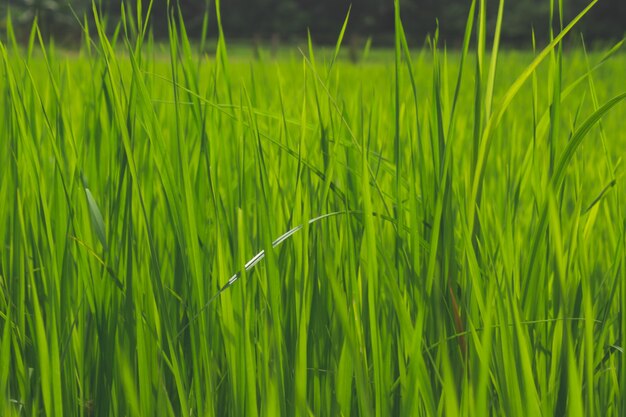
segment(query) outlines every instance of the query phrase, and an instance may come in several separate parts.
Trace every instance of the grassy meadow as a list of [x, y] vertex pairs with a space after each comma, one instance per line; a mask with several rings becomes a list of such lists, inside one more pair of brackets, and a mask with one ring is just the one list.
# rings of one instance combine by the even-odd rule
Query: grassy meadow
[[370, 50], [360, 63], [351, 63], [339, 27], [337, 47], [319, 51], [311, 42], [274, 58], [232, 53], [221, 36], [213, 53], [196, 53], [205, 46], [189, 42], [181, 22], [171, 19], [169, 44], [153, 42], [145, 20], [127, 15], [116, 34], [106, 34], [97, 15], [79, 51], [66, 51], [41, 40], [35, 25], [27, 45], [17, 45], [9, 20], [5, 42], [0, 42], [0, 412], [4, 416], [622, 416], [626, 414], [626, 362], [624, 355], [626, 280], [624, 150], [626, 146], [626, 55], [620, 46], [586, 53], [582, 42], [564, 49], [559, 42], [572, 26], [554, 32], [553, 41], [522, 52], [498, 48], [498, 27], [488, 35], [483, 1], [473, 3], [462, 49], [448, 50], [433, 37], [424, 49], [407, 44], [397, 11], [395, 50]]

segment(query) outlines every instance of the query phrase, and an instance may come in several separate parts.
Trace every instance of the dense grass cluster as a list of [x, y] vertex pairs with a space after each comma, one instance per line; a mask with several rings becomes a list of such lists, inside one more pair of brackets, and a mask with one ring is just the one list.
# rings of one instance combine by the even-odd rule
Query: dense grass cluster
[[568, 26], [544, 49], [526, 52], [498, 52], [498, 23], [493, 48], [487, 54], [485, 6], [472, 3], [464, 47], [455, 52], [440, 50], [434, 37], [428, 49], [409, 50], [397, 9], [395, 50], [387, 60], [366, 60], [357, 66], [341, 60], [342, 29], [336, 49], [317, 56], [312, 45], [286, 59], [253, 61], [228, 55], [221, 37], [214, 57], [194, 53], [181, 22], [171, 19], [169, 45], [153, 45], [144, 20], [126, 17], [117, 36], [107, 38], [100, 20], [78, 54], [64, 52], [39, 42], [35, 26], [29, 46], [18, 47], [11, 32], [0, 50], [0, 414], [7, 416], [172, 416], [274, 415], [453, 416], [623, 416], [626, 411], [626, 364], [623, 351], [626, 292], [626, 225], [623, 171], [626, 57], [616, 49], [588, 54], [581, 48], [563, 53], [559, 43]]

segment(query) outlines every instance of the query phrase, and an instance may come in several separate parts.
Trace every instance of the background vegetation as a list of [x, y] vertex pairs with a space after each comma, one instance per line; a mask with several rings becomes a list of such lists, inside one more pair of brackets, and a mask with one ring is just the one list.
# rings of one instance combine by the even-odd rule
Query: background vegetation
[[[351, 6], [351, 23], [347, 30], [347, 38], [359, 43], [371, 36], [375, 45], [393, 45], [394, 11], [392, 1], [366, 0], [230, 0], [221, 2], [224, 31], [229, 39], [300, 40], [305, 39], [307, 28], [312, 32], [314, 40], [320, 43], [335, 43], [337, 32]], [[407, 38], [420, 44], [428, 34], [434, 34], [439, 21], [440, 38], [452, 46], [459, 46], [464, 34], [465, 24], [470, 2], [466, 0], [401, 0]], [[76, 24], [68, 3], [81, 17], [91, 9], [91, 0], [9, 0], [5, 3], [14, 10], [15, 21], [29, 27], [34, 15], [38, 14], [40, 25], [44, 33], [54, 34], [60, 40], [76, 35]], [[546, 40], [549, 36], [550, 1], [542, 0], [516, 0], [508, 3], [503, 15], [502, 40], [508, 44], [531, 48], [531, 30], [535, 29], [537, 40]], [[619, 0], [602, 0], [577, 26], [576, 32], [582, 31], [590, 43], [620, 40], [626, 33], [626, 2]], [[178, 5], [184, 16], [190, 38], [197, 38], [202, 35], [203, 17], [207, 10], [212, 20], [209, 30], [210, 35], [217, 36], [214, 2], [207, 0], [184, 0]], [[152, 13], [152, 31], [158, 37], [167, 37], [167, 1], [156, 1]], [[103, 0], [99, 2], [101, 12], [109, 16], [113, 24], [120, 18], [121, 0]], [[587, 4], [587, 0], [565, 0], [565, 20], [570, 19]], [[488, 1], [490, 32], [494, 29], [497, 1]], [[132, 8], [134, 2], [126, 6]]]

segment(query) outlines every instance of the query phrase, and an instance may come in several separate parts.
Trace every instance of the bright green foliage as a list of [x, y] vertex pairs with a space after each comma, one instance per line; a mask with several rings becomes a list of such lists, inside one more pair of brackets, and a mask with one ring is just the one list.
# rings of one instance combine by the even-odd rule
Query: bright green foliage
[[[472, 2], [462, 50], [440, 49], [436, 35], [425, 50], [409, 49], [397, 0], [395, 51], [374, 51], [358, 67], [344, 60], [341, 45], [347, 18], [331, 51], [309, 49], [275, 61], [242, 59], [219, 38], [216, 57], [196, 54], [179, 19], [169, 19], [169, 45], [154, 45], [145, 16], [125, 16], [116, 36], [108, 37], [98, 16], [79, 53], [65, 53], [44, 44], [35, 26], [27, 50], [18, 48], [8, 24], [8, 42], [0, 47], [0, 415], [95, 416], [274, 416], [278, 415], [449, 416], [624, 415], [626, 411], [626, 361], [624, 357], [626, 262], [623, 170], [626, 60], [617, 50], [589, 54], [582, 48], [563, 52], [557, 30], [547, 48], [533, 52], [501, 51], [497, 41], [489, 52], [485, 0]], [[495, 19], [500, 30], [503, 1]]]

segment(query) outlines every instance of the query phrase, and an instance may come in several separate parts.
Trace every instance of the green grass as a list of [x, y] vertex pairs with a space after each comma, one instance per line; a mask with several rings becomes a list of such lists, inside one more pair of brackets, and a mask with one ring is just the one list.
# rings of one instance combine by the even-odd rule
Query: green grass
[[318, 53], [313, 45], [256, 60], [231, 55], [222, 37], [214, 55], [196, 54], [180, 22], [172, 18], [169, 45], [154, 44], [143, 20], [127, 15], [117, 37], [106, 36], [100, 20], [79, 52], [61, 51], [40, 41], [35, 26], [28, 46], [16, 46], [9, 23], [7, 42], [0, 44], [0, 412], [7, 416], [192, 416], [253, 415], [474, 416], [621, 416], [626, 413], [625, 306], [626, 302], [624, 184], [626, 57], [620, 50], [586, 52], [583, 47], [562, 50], [557, 29], [550, 44], [529, 52], [488, 49], [484, 1], [473, 2], [464, 47], [448, 51], [433, 36], [427, 49], [410, 49], [397, 8], [394, 52], [376, 52], [356, 66], [343, 57], [340, 27], [337, 47]]

